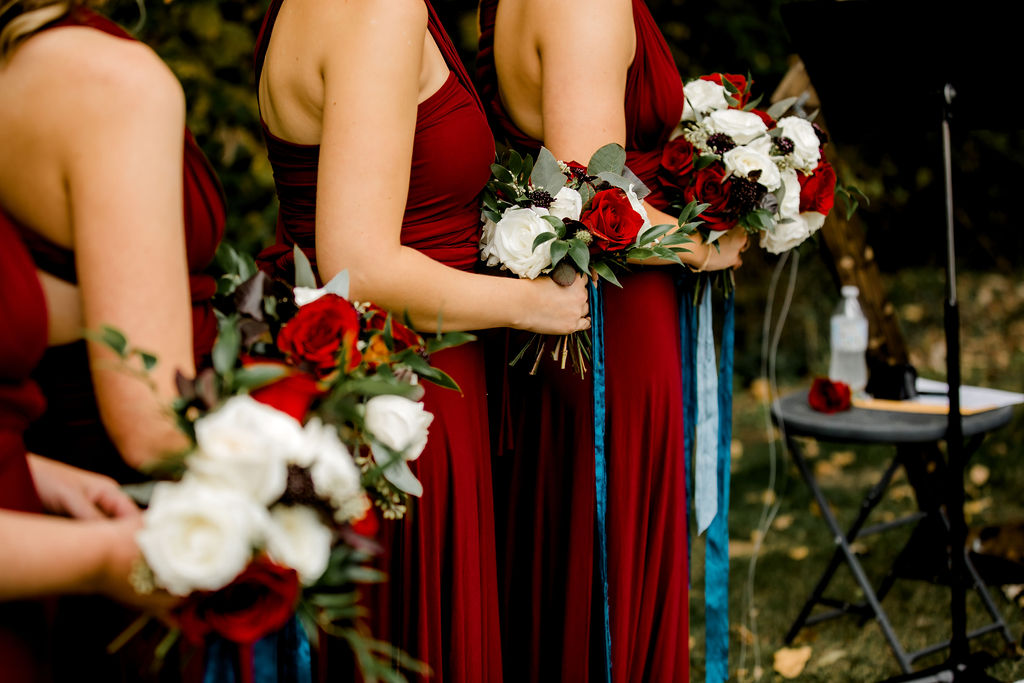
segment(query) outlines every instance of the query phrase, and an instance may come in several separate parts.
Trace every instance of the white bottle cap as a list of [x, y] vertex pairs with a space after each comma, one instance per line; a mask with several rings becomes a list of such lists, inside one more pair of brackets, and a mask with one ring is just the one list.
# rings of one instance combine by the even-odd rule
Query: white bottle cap
[[843, 297], [849, 297], [851, 298], [859, 296], [859, 288], [855, 285], [845, 285], [841, 287], [841, 293]]

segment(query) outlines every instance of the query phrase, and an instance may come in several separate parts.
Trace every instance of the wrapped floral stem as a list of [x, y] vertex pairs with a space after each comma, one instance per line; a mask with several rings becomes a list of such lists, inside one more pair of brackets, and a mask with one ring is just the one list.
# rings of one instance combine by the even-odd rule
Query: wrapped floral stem
[[[484, 194], [482, 214], [481, 259], [491, 266], [529, 280], [545, 275], [566, 286], [579, 275], [602, 279], [621, 287], [616, 273], [628, 271], [630, 263], [655, 258], [681, 264], [679, 253], [687, 250], [689, 224], [652, 226], [641, 201], [650, 191], [625, 165], [626, 153], [620, 145], [610, 144], [598, 149], [585, 167], [573, 161], [559, 161], [543, 146], [535, 158], [510, 150], [492, 168], [492, 175]], [[528, 355], [533, 372], [546, 351], [564, 369], [568, 363], [583, 377], [590, 357], [589, 333], [579, 332], [552, 340], [536, 336], [511, 360], [514, 365]]]

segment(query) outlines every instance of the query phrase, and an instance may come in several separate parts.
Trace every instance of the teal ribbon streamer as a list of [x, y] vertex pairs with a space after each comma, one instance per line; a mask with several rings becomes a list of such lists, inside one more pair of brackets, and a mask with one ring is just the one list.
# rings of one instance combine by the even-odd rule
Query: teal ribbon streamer
[[718, 413], [719, 417], [717, 451], [717, 513], [708, 530], [705, 542], [705, 617], [706, 683], [721, 683], [728, 679], [729, 629], [728, 602], [729, 547], [728, 524], [732, 430], [732, 406], [734, 331], [734, 292], [729, 291], [724, 298], [721, 351], [718, 382]]
[[[311, 650], [306, 632], [294, 616], [281, 630], [270, 634], [255, 643], [252, 648], [253, 666], [253, 683], [312, 683]], [[220, 637], [210, 638], [206, 646], [206, 659], [203, 683], [242, 683], [238, 662], [239, 649], [236, 644]]]
[[605, 649], [605, 680], [610, 683], [612, 663], [608, 573], [608, 550], [606, 526], [607, 502], [606, 417], [604, 334], [604, 323], [603, 304], [600, 283], [591, 282], [589, 288], [589, 301], [591, 318], [592, 370], [595, 467], [597, 534], [600, 576], [603, 601], [603, 618]]
[[718, 509], [718, 481], [717, 470], [719, 434], [718, 376], [715, 364], [715, 350], [710, 287], [703, 292], [698, 311], [697, 358], [696, 367], [697, 401], [696, 450], [694, 469], [695, 493], [695, 508], [698, 534], [702, 533], [712, 524]]
[[[696, 420], [697, 391], [695, 378], [696, 348], [691, 342], [696, 336], [697, 324], [696, 309], [693, 303], [693, 294], [694, 282], [692, 278], [678, 280], [677, 285], [679, 294], [681, 354], [681, 382], [683, 395], [684, 445], [683, 457], [686, 488], [686, 502], [693, 501], [693, 477], [691, 457], [693, 451]], [[692, 539], [688, 539], [687, 548], [687, 585], [690, 586], [691, 555]], [[685, 527], [689, 535], [690, 523], [690, 509], [688, 503], [684, 508]]]

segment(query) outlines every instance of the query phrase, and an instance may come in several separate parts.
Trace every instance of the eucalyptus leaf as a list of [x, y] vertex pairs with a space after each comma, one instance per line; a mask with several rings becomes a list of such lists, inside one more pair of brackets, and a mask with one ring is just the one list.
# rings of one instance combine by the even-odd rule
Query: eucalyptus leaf
[[654, 225], [638, 234], [638, 236], [635, 242], [635, 246], [640, 247], [645, 246], [657, 239], [665, 235], [670, 230], [677, 226], [669, 224]]
[[695, 242], [688, 235], [678, 230], [677, 232], [667, 235], [660, 242], [661, 246], [666, 247], [692, 243]]
[[559, 238], [563, 238], [565, 236], [566, 230], [564, 223], [561, 219], [556, 216], [548, 214], [540, 217], [551, 225], [555, 233]]
[[495, 163], [490, 166], [493, 177], [501, 183], [510, 184], [514, 184], [514, 175], [510, 170], [499, 164]]
[[529, 155], [525, 155], [523, 158], [522, 167], [519, 173], [519, 176], [526, 181], [529, 181], [532, 175], [532, 171], [534, 167], [533, 157]]
[[146, 371], [150, 371], [157, 365], [158, 359], [154, 354], [143, 351], [138, 351], [138, 354]]
[[550, 252], [551, 258], [552, 266], [556, 266], [568, 252], [570, 247], [568, 241], [564, 240], [557, 240], [552, 243]]
[[654, 257], [655, 253], [652, 249], [643, 247], [637, 247], [629, 250], [628, 253], [628, 257], [632, 259], [643, 260]]
[[740, 94], [739, 88], [735, 85], [721, 73], [717, 73], [716, 75], [719, 79], [719, 83], [725, 88], [728, 93], [733, 94]]
[[220, 318], [218, 326], [218, 335], [212, 351], [212, 359], [215, 370], [222, 375], [231, 372], [237, 360], [241, 343], [241, 337], [236, 325], [237, 317], [233, 315]]
[[705, 168], [718, 161], [720, 159], [715, 155], [709, 155], [699, 155], [694, 161], [694, 166], [695, 170], [699, 170]]
[[539, 246], [548, 241], [554, 239], [558, 237], [555, 232], [545, 232], [538, 235], [535, 239], [532, 246], [531, 251], [535, 251]]
[[583, 207], [586, 208], [595, 195], [595, 191], [590, 184], [583, 184], [579, 189], [579, 194], [580, 192]]
[[517, 179], [520, 175], [522, 168], [522, 158], [516, 150], [512, 149], [508, 152], [507, 167], [513, 178], [513, 179]]
[[585, 274], [589, 273], [590, 259], [590, 254], [587, 245], [578, 239], [568, 239], [569, 249], [569, 255], [581, 272]]
[[646, 185], [628, 166], [624, 166], [621, 174], [633, 187], [633, 192], [637, 195], [638, 199], [642, 200], [650, 194], [651, 190]]
[[591, 266], [598, 276], [621, 288], [622, 286], [612, 270], [607, 264], [602, 261], [594, 261]]
[[682, 263], [677, 253], [674, 251], [665, 247], [657, 246], [652, 248], [652, 251], [658, 256], [667, 260], [680, 264]]
[[566, 184], [566, 178], [559, 165], [557, 160], [547, 148], [541, 147], [531, 172], [530, 179], [531, 183], [535, 188], [544, 190], [553, 196]]
[[443, 349], [461, 345], [475, 341], [477, 337], [471, 333], [460, 331], [455, 331], [446, 333], [438, 337], [426, 338], [426, 349], [428, 353], [434, 353]]
[[591, 158], [588, 164], [587, 171], [588, 175], [597, 176], [603, 172], [610, 172], [616, 174], [621, 174], [624, 165], [626, 161], [626, 151], [622, 146], [616, 143], [610, 143], [605, 145], [596, 151]]
[[763, 98], [763, 93], [762, 93], [752, 100], [746, 104], [743, 108], [743, 110], [748, 112], [756, 108]]
[[297, 244], [293, 248], [294, 261], [295, 267], [295, 286], [299, 286], [314, 289], [317, 287], [316, 280], [309, 260]]
[[104, 344], [117, 353], [120, 357], [125, 358], [127, 351], [128, 343], [124, 334], [117, 329], [108, 325], [102, 325], [97, 341]]
[[766, 112], [770, 117], [777, 120], [793, 106], [799, 99], [797, 96], [792, 96], [780, 100], [772, 105]]
[[253, 365], [245, 366], [236, 370], [233, 377], [236, 388], [250, 390], [267, 385], [283, 377], [287, 372], [287, 367], [274, 363], [258, 363]]
[[347, 269], [343, 269], [336, 274], [324, 287], [325, 291], [341, 297], [347, 300], [349, 296], [350, 284], [350, 278]]

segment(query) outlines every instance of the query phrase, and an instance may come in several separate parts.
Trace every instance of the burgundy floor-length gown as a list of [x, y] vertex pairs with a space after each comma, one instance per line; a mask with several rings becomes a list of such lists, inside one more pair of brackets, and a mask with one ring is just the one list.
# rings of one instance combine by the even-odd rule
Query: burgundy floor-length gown
[[[460, 386], [461, 393], [428, 385], [423, 403], [434, 416], [426, 449], [413, 466], [425, 489], [422, 498], [414, 501], [405, 520], [381, 524], [389, 583], [367, 593], [374, 633], [429, 664], [435, 672], [430, 681], [500, 682], [501, 676], [493, 517], [483, 356], [479, 342], [435, 353], [430, 362], [450, 374]], [[453, 46], [431, 7], [429, 29], [452, 71], [443, 86], [418, 106], [409, 190], [400, 241], [450, 267], [473, 271], [477, 255], [481, 192], [489, 176], [494, 154], [493, 140], [482, 106]], [[315, 200], [319, 146], [294, 144], [275, 136], [263, 126], [280, 202], [276, 244], [261, 253], [260, 266], [290, 280], [293, 276], [292, 247], [297, 243], [314, 263]], [[282, 0], [272, 0], [257, 44], [256, 67], [259, 75]]]
[[[124, 483], [141, 481], [147, 478], [124, 463], [101, 423], [84, 341], [48, 349], [34, 376], [47, 398], [47, 412], [32, 425], [26, 436], [30, 450], [82, 468], [107, 474]], [[187, 129], [183, 160], [185, 233], [193, 312], [193, 346], [197, 363], [202, 364], [211, 352], [217, 328], [211, 300], [216, 291], [216, 280], [203, 272], [211, 263], [223, 233], [225, 218], [225, 203], [219, 179]], [[19, 226], [22, 237], [29, 247], [38, 268], [68, 282], [77, 283], [73, 252], [50, 242], [27, 228]], [[80, 7], [50, 27], [85, 26], [128, 40], [134, 40], [119, 26], [96, 12]], [[116, 252], [118, 245], [110, 244], [111, 254]]]
[[[618, 683], [646, 681], [684, 681], [688, 679], [688, 605], [681, 357], [677, 292], [672, 268], [647, 268], [620, 277], [623, 289], [604, 285], [608, 488], [607, 526], [612, 679]], [[601, 589], [596, 581], [595, 502], [592, 382], [545, 362], [533, 378], [517, 367], [510, 372], [511, 452], [499, 455], [495, 473], [502, 600], [506, 674], [508, 680], [553, 681], [604, 681], [604, 643]], [[682, 81], [667, 46], [643, 0], [632, 0], [636, 39], [636, 54], [627, 76], [625, 99], [628, 165], [653, 190], [647, 201], [658, 208], [668, 208], [656, 178], [662, 148], [681, 116], [683, 105]], [[482, 95], [499, 136], [520, 149], [536, 151], [541, 142], [526, 137], [508, 117], [498, 95], [493, 57], [494, 21], [498, 0], [483, 0], [480, 10], [481, 33], [478, 72]]]
[[[44, 410], [44, 398], [28, 374], [45, 352], [47, 340], [46, 304], [31, 258], [10, 222], [0, 211], [0, 312], [0, 405], [0, 508], [25, 512], [43, 512], [27, 463], [23, 433], [30, 421]], [[0, 679], [8, 683], [39, 683], [47, 680], [47, 638], [44, 603], [37, 601], [0, 602]], [[2, 548], [0, 561], [5, 561], [2, 554], [19, 552], [17, 548]]]

